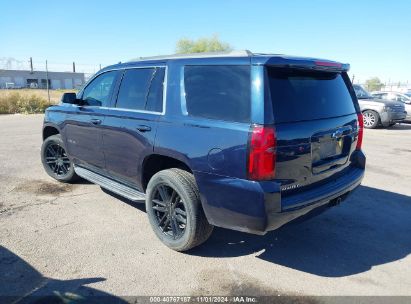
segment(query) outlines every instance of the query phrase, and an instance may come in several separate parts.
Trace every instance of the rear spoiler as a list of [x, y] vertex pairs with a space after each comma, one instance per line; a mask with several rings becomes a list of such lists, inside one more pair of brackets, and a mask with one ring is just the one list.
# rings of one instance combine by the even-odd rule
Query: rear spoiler
[[300, 69], [304, 69], [324, 71], [335, 72], [346, 72], [350, 69], [350, 65], [337, 62], [333, 61], [318, 59], [299, 59], [279, 57], [270, 57], [264, 64], [268, 66], [278, 67]]

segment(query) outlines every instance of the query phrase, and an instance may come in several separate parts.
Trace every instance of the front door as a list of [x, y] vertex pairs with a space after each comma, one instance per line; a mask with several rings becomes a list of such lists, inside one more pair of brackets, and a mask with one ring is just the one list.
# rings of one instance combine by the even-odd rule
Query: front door
[[67, 115], [66, 121], [64, 129], [68, 154], [72, 158], [74, 163], [92, 169], [104, 169], [105, 163], [102, 141], [102, 125], [104, 124], [106, 107], [109, 106], [117, 78], [118, 71], [109, 71], [98, 76], [91, 81], [80, 94], [81, 104], [72, 108]]

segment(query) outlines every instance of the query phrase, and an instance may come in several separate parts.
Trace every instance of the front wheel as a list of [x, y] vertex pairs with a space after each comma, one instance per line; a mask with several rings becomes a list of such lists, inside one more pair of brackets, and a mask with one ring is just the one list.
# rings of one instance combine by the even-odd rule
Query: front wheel
[[379, 122], [379, 117], [378, 113], [375, 112], [370, 110], [367, 110], [363, 112], [363, 116], [364, 126], [366, 128], [372, 129], [377, 127]]
[[156, 235], [165, 245], [174, 250], [179, 251], [185, 251], [199, 245], [207, 240], [212, 232], [213, 226], [208, 223], [201, 205], [198, 189], [193, 175], [186, 171], [174, 168], [161, 171], [155, 174], [150, 180], [147, 187], [146, 196], [146, 209], [150, 223]]
[[61, 182], [72, 182], [78, 179], [78, 177], [74, 171], [73, 165], [70, 159], [68, 158], [61, 135], [57, 134], [49, 137], [45, 139], [42, 145], [41, 152], [41, 158], [43, 166], [48, 175]]

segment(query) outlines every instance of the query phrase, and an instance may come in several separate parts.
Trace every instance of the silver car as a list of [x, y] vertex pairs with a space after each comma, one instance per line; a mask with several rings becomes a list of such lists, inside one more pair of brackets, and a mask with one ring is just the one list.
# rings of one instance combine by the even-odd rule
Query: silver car
[[409, 97], [409, 95], [397, 92], [385, 92], [379, 91], [381, 92], [373, 92], [370, 94], [376, 98], [393, 101], [396, 101], [404, 103], [405, 109], [407, 112], [406, 120], [407, 122], [411, 122], [411, 94]]
[[374, 97], [363, 88], [359, 85], [353, 85], [360, 107], [362, 114], [363, 112], [364, 124], [364, 128], [375, 128], [380, 125], [384, 127], [392, 126], [399, 122], [403, 122], [406, 117], [407, 112], [406, 111], [403, 103], [402, 102], [386, 100], [382, 99], [378, 99]]

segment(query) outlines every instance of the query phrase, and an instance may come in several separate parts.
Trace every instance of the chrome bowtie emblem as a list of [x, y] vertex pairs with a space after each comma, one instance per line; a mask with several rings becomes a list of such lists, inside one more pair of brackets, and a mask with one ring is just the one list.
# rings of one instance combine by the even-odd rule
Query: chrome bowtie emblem
[[341, 137], [343, 135], [343, 131], [341, 130], [337, 130], [333, 133], [332, 133], [331, 137], [336, 139]]

